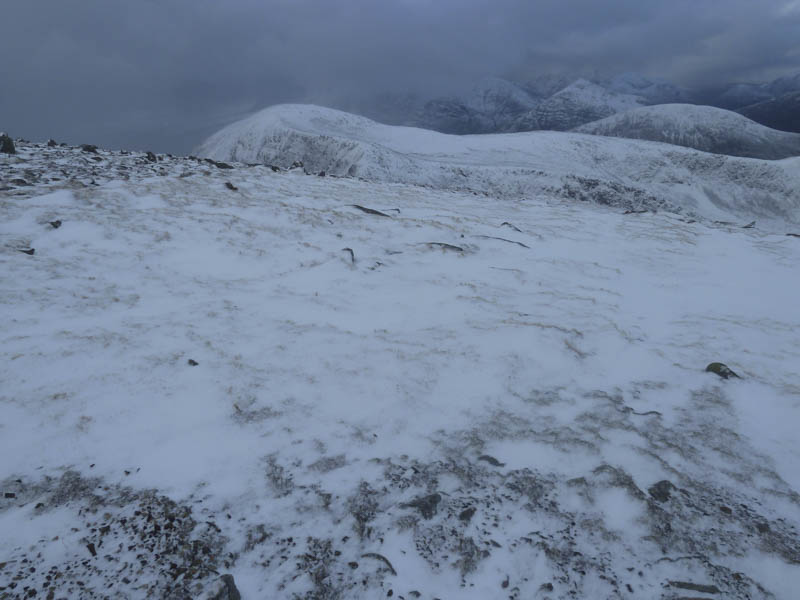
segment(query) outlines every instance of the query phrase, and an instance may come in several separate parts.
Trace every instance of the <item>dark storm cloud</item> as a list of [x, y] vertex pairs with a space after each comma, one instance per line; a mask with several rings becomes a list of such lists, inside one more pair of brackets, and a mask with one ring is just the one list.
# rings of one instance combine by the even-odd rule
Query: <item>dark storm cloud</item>
[[87, 141], [112, 146], [186, 152], [203, 137], [230, 120], [270, 103], [307, 100], [334, 103], [383, 91], [414, 91], [430, 96], [456, 89], [490, 74], [525, 78], [541, 73], [613, 74], [624, 70], [659, 75], [686, 85], [710, 85], [721, 81], [767, 79], [800, 68], [800, 2], [784, 0], [674, 0], [666, 2], [639, 0], [162, 0], [6, 0], [0, 3], [3, 43], [0, 53], [0, 126], [20, 135], [42, 139], [52, 136], [74, 142]]

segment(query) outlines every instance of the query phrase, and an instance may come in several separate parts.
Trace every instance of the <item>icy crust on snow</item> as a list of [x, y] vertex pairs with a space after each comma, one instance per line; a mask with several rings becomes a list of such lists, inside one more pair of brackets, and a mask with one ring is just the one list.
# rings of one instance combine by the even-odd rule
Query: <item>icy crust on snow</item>
[[[232, 574], [243, 598], [659, 598], [793, 599], [800, 576], [800, 456], [795, 438], [800, 409], [799, 239], [760, 230], [697, 222], [668, 213], [631, 214], [544, 194], [520, 200], [284, 172], [165, 157], [18, 144], [19, 155], [1, 159], [0, 234], [0, 483], [0, 595], [7, 597], [192, 598], [219, 587], [219, 574]], [[703, 368], [721, 359], [743, 378], [723, 380]]]
[[648, 140], [678, 145], [712, 153], [767, 159], [780, 159], [800, 155], [800, 135], [768, 128], [737, 113], [714, 107], [683, 104], [666, 104], [635, 109], [575, 128], [575, 132], [607, 136]]
[[284, 168], [301, 161], [309, 172], [358, 177], [374, 181], [422, 185], [435, 188], [477, 192], [503, 198], [525, 198], [545, 194], [633, 209], [664, 209], [689, 215], [727, 221], [739, 219], [783, 222], [797, 222], [800, 214], [800, 158], [771, 162], [715, 155], [650, 142], [551, 132], [469, 136], [452, 136], [419, 129], [381, 125], [370, 120], [331, 109], [307, 105], [272, 106], [213, 135], [198, 150], [198, 154], [212, 159], [276, 165]]

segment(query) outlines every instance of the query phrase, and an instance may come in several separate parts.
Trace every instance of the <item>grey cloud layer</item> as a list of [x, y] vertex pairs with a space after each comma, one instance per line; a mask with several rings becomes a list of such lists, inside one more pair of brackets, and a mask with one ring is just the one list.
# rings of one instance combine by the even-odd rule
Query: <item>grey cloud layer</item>
[[330, 99], [389, 91], [446, 92], [488, 75], [527, 76], [542, 72], [608, 73], [632, 70], [665, 77], [687, 85], [710, 85], [721, 81], [769, 78], [800, 67], [800, 9], [788, 0], [673, 0], [669, 2], [634, 0], [228, 0], [144, 0], [111, 2], [107, 0], [29, 0], [0, 3], [0, 23], [4, 23], [4, 49], [0, 56], [0, 127], [33, 138], [59, 137], [75, 142], [83, 140], [118, 147], [150, 147], [157, 150], [183, 152], [223, 123], [252, 110], [275, 102]]

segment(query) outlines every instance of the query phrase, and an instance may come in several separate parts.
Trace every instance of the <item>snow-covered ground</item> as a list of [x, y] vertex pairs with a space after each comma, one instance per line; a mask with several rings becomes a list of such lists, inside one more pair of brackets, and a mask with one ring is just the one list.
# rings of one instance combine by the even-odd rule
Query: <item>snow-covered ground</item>
[[[716, 224], [664, 212], [633, 214], [548, 193], [490, 196], [394, 183], [364, 181], [191, 160], [18, 144], [18, 157], [0, 157], [0, 304], [0, 597], [99, 598], [195, 598], [230, 572], [244, 598], [726, 598], [795, 598], [800, 578], [800, 462], [796, 431], [800, 416], [800, 240], [781, 233]], [[742, 377], [725, 380], [703, 370], [711, 361], [723, 361]]]
[[601, 203], [632, 210], [665, 209], [692, 217], [726, 221], [757, 219], [760, 227], [783, 232], [788, 222], [800, 228], [800, 157], [771, 161], [724, 156], [648, 141], [610, 138], [583, 134], [539, 131], [526, 133], [459, 136], [412, 128], [382, 125], [365, 118], [322, 107], [307, 105], [281, 105], [270, 107], [219, 131], [202, 144], [197, 153], [212, 159], [289, 166], [300, 161], [309, 172], [358, 177], [375, 182], [404, 183], [483, 194], [496, 198], [512, 199], [548, 196]]

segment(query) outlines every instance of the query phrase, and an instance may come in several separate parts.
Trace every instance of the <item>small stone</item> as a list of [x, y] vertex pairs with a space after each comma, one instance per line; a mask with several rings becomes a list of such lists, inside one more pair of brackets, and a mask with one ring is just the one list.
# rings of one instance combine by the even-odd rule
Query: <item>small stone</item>
[[147, 150], [146, 155], [146, 159], [150, 162], [157, 162], [157, 156], [152, 152]]
[[358, 562], [354, 561], [350, 561], [349, 563], [348, 561], [348, 566], [352, 569], [357, 569], [359, 565]]
[[87, 548], [93, 557], [97, 556], [97, 554], [95, 546], [93, 543], [89, 543], [88, 545], [87, 543]]
[[705, 371], [714, 373], [720, 377], [724, 379], [728, 379], [732, 377], [737, 378], [742, 378], [733, 371], [726, 365], [722, 363], [718, 362], [713, 362], [706, 367]]
[[47, 141], [47, 146], [50, 147], [55, 147], [59, 144], [52, 138]]
[[226, 188], [232, 191], [238, 191], [238, 188], [230, 182], [225, 182], [225, 184]]
[[13, 141], [9, 135], [3, 132], [0, 135], [0, 153], [12, 154], [16, 154], [16, 149]]
[[97, 149], [98, 149], [96, 145], [88, 144], [82, 144], [80, 147], [82, 151], [89, 153], [97, 153]]
[[62, 221], [60, 220], [57, 220], [49, 222], [49, 224], [53, 229], [57, 229], [62, 225]]
[[416, 508], [425, 519], [430, 519], [436, 514], [438, 505], [442, 498], [440, 494], [436, 493], [417, 498], [407, 503], [402, 504], [401, 507], [408, 508]]
[[732, 509], [726, 506], [720, 506], [720, 511], [728, 515], [731, 515], [732, 513]]
[[199, 364], [198, 362], [193, 359], [189, 359], [187, 362], [189, 366], [198, 366]]
[[7, 499], [11, 499], [16, 498], [16, 494], [12, 492], [6, 492], [5, 491], [4, 496]]
[[671, 492], [677, 488], [668, 480], [662, 480], [648, 488], [648, 492], [652, 498], [659, 502], [665, 502], [669, 500], [671, 496]]
[[29, 248], [31, 249], [19, 249], [19, 251], [28, 255], [33, 256], [35, 253], [35, 249], [33, 248]]
[[469, 507], [460, 512], [458, 517], [462, 522], [469, 523], [476, 511], [476, 507]]

